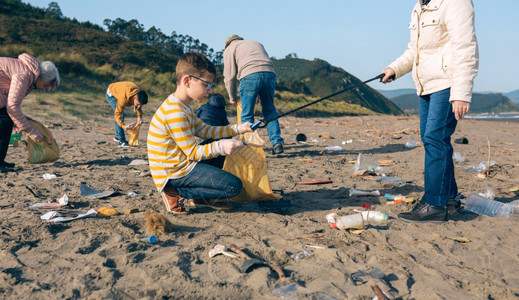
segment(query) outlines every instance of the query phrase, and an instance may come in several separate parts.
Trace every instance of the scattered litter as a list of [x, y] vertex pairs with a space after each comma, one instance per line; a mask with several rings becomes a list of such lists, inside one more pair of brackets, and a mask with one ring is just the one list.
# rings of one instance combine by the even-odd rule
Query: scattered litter
[[492, 188], [493, 187], [488, 186], [487, 189], [488, 190], [484, 193], [480, 193], [478, 194], [484, 197], [489, 199], [494, 200], [495, 196], [495, 194]]
[[340, 146], [328, 146], [327, 148], [326, 146], [324, 150], [327, 151], [340, 151], [344, 149]]
[[149, 171], [144, 171], [140, 173], [139, 176], [141, 177], [150, 176], [151, 174], [151, 172]]
[[379, 222], [387, 220], [388, 218], [387, 214], [377, 211], [364, 211], [359, 213], [338, 217], [337, 213], [332, 213], [325, 216], [331, 228], [338, 229], [362, 229], [370, 222]]
[[[487, 170], [489, 163], [488, 161], [483, 161], [477, 165], [470, 166], [468, 169], [465, 170], [468, 172], [482, 172]], [[498, 163], [495, 161], [491, 160], [490, 162], [490, 166], [496, 165]]]
[[116, 209], [109, 207], [102, 207], [97, 210], [97, 217], [109, 217], [114, 216], [119, 214], [119, 213]]
[[374, 169], [378, 167], [378, 161], [372, 157], [364, 155], [360, 152], [353, 168], [354, 173], [355, 172], [365, 170], [375, 171], [376, 170]]
[[469, 142], [467, 138], [463, 137], [461, 138], [456, 139], [455, 138], [454, 143], [459, 144], [468, 144]]
[[301, 133], [299, 134], [297, 134], [296, 137], [296, 141], [302, 143], [306, 143], [307, 139], [307, 136], [305, 134]]
[[326, 157], [325, 162], [328, 162], [338, 164], [343, 164], [345, 160], [344, 159], [339, 161], [340, 160], [333, 160], [329, 158], [327, 158]]
[[349, 195], [350, 197], [355, 196], [380, 196], [381, 194], [379, 190], [366, 191], [352, 188], [349, 191]]
[[386, 204], [393, 204], [408, 203], [412, 203], [414, 202], [414, 198], [410, 197], [411, 198], [408, 198], [404, 196], [399, 195], [395, 196], [392, 196], [388, 194], [383, 194], [383, 196], [389, 199], [391, 199], [391, 201], [387, 201]]
[[290, 257], [294, 260], [304, 259], [305, 258], [312, 257], [314, 254], [312, 250], [305, 248], [303, 248], [302, 251], [296, 253], [291, 255]]
[[53, 174], [46, 173], [42, 175], [43, 179], [48, 180], [54, 179], [58, 177], [54, 174]]
[[345, 141], [342, 141], [342, 145], [353, 143], [353, 140], [351, 139], [349, 139]]
[[420, 144], [418, 142], [414, 141], [407, 141], [404, 146], [407, 148], [411, 149], [416, 147]]
[[80, 194], [81, 196], [93, 199], [98, 199], [107, 197], [115, 193], [115, 191], [107, 191], [103, 192], [89, 188], [86, 184], [80, 184]]
[[462, 153], [458, 152], [454, 152], [453, 157], [454, 161], [459, 162], [464, 162], [466, 159], [466, 157], [460, 154]]
[[137, 160], [133, 160], [128, 164], [131, 165], [149, 165], [149, 164], [148, 160], [140, 159], [135, 159]]
[[272, 294], [277, 297], [288, 300], [296, 300], [297, 298], [297, 293], [298, 293], [296, 284], [292, 284], [284, 286], [272, 290]]
[[1, 204], [0, 206], [0, 210], [6, 208], [14, 207], [14, 204]]
[[325, 249], [325, 247], [316, 245], [304, 245], [305, 248], [309, 248], [320, 249]]
[[30, 208], [53, 208], [62, 207], [68, 205], [69, 200], [67, 195], [65, 194], [60, 198], [59, 197], [58, 202], [40, 203], [34, 203], [29, 205]]
[[[95, 209], [91, 209], [87, 212], [82, 214], [76, 214], [73, 212], [62, 213], [57, 211], [52, 211], [48, 212], [40, 217], [43, 220], [49, 222], [58, 222], [62, 223], [84, 218], [95, 217], [97, 213]], [[73, 216], [71, 217], [62, 216], [68, 214], [73, 214]]]
[[222, 254], [229, 257], [234, 258], [239, 258], [240, 256], [234, 253], [227, 251], [227, 247], [223, 246], [225, 245], [218, 244], [209, 251], [209, 257], [212, 258], [217, 255]]
[[151, 235], [147, 236], [142, 236], [138, 237], [138, 240], [141, 241], [149, 243], [154, 244], [157, 242], [157, 239], [155, 235]]
[[329, 180], [326, 180], [322, 181], [304, 181], [294, 182], [297, 184], [305, 185], [309, 185], [326, 184], [333, 183], [333, 181]]
[[125, 214], [129, 214], [136, 213], [140, 211], [139, 208], [133, 208], [125, 210]]
[[406, 184], [406, 182], [401, 179], [397, 177], [387, 176], [375, 176], [372, 178], [384, 184], [389, 184], [397, 186], [402, 186]]
[[433, 236], [439, 237], [443, 238], [448, 239], [462, 243], [467, 243], [472, 242], [468, 239], [463, 237], [451, 237], [441, 236], [441, 235], [436, 233], [432, 233]]
[[133, 191], [132, 191], [128, 193], [128, 197], [135, 197], [139, 194]]
[[509, 189], [511, 190], [508, 191], [512, 192], [516, 192], [519, 191], [519, 185], [516, 186]]

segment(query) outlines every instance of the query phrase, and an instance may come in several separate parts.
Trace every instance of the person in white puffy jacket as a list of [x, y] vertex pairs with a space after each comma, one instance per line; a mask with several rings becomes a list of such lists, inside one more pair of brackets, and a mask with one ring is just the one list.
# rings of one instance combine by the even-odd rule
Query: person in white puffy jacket
[[462, 119], [469, 110], [472, 94], [473, 82], [478, 70], [478, 48], [474, 24], [474, 8], [471, 0], [419, 0], [412, 11], [410, 28], [410, 40], [407, 50], [397, 59], [381, 72], [386, 74], [381, 81], [387, 83], [399, 78], [408, 72], [412, 73], [420, 103], [420, 132], [425, 151], [424, 194], [421, 201], [409, 212], [399, 214], [399, 218], [407, 222], [421, 222], [442, 223], [448, 219], [447, 205], [456, 205], [456, 198], [458, 191], [454, 174], [453, 149], [450, 139], [455, 130], [458, 120]]

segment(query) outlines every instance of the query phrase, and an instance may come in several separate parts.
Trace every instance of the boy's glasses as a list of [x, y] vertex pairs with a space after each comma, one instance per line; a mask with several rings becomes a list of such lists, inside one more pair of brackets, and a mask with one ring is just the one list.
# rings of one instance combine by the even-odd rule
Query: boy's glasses
[[189, 75], [189, 77], [192, 77], [197, 79], [206, 84], [207, 84], [206, 89], [206, 90], [210, 90], [212, 88], [213, 84], [213, 83], [202, 79], [198, 77], [193, 75]]

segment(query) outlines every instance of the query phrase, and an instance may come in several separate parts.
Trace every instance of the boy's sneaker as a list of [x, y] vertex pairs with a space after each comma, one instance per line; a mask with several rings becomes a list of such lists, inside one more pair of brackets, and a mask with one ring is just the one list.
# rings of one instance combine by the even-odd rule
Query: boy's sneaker
[[119, 138], [114, 137], [113, 140], [118, 143], [121, 141], [118, 139]]
[[118, 147], [122, 148], [126, 148], [131, 146], [126, 142], [119, 142], [119, 143]]
[[172, 187], [166, 186], [161, 193], [160, 193], [167, 211], [178, 215], [186, 215], [189, 213], [184, 208], [181, 203], [181, 197], [178, 193], [176, 189]]
[[220, 211], [230, 211], [232, 208], [232, 206], [220, 200], [214, 200], [194, 199], [196, 200], [192, 200], [191, 205], [195, 208], [201, 207], [205, 207]]
[[284, 149], [283, 144], [279, 143], [277, 144], [275, 144], [272, 149], [272, 154], [277, 155], [275, 154], [280, 154], [284, 152]]

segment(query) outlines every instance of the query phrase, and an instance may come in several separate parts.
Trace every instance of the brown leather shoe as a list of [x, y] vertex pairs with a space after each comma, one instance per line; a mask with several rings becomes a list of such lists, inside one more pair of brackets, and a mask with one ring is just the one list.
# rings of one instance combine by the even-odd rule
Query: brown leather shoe
[[162, 198], [168, 212], [179, 215], [187, 215], [188, 213], [181, 204], [181, 197], [178, 193], [176, 189], [173, 187], [166, 186], [161, 193]]

